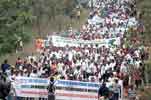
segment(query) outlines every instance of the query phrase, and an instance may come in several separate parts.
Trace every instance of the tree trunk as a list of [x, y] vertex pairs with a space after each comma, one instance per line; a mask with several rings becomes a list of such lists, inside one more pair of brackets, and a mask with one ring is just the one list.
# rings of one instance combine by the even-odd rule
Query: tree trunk
[[37, 19], [37, 24], [38, 30], [38, 34], [41, 38], [41, 27], [40, 20], [40, 16], [38, 16]]
[[149, 66], [150, 65], [145, 65], [145, 73], [144, 71], [145, 76], [145, 80], [147, 87], [149, 84], [149, 76], [147, 71]]

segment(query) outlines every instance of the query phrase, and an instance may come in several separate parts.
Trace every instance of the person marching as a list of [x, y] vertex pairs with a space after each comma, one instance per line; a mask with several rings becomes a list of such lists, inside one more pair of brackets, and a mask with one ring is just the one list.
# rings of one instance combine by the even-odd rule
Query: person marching
[[100, 87], [98, 91], [98, 100], [108, 100], [109, 94], [109, 90], [106, 86], [106, 85], [105, 81]]
[[136, 100], [136, 94], [137, 96], [136, 91], [133, 85], [131, 85], [128, 90], [128, 94], [129, 100]]
[[47, 87], [48, 93], [48, 100], [55, 100], [55, 92], [54, 79], [52, 76], [50, 79], [49, 86]]
[[119, 100], [119, 99], [121, 96], [121, 87], [118, 83], [118, 80], [116, 78], [115, 83], [114, 85], [113, 83], [113, 100]]

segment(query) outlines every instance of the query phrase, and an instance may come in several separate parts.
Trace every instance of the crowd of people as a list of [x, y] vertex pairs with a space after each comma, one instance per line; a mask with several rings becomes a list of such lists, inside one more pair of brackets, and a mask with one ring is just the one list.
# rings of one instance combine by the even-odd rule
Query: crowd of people
[[76, 47], [67, 46], [63, 47], [57, 47], [52, 44], [48, 46], [41, 49], [40, 51], [40, 55], [32, 55], [25, 58], [18, 58], [15, 65], [10, 67], [7, 60], [5, 60], [1, 67], [3, 72], [7, 73], [7, 75], [14, 79], [17, 77], [22, 77], [43, 78], [47, 78], [54, 75], [55, 79], [75, 80], [88, 82], [106, 82], [111, 84], [115, 83], [119, 80], [123, 80], [124, 86], [128, 86], [133, 81], [136, 85], [137, 88], [141, 82], [143, 75], [143, 62], [147, 57], [146, 53], [143, 47], [141, 47], [138, 40], [133, 40], [132, 44], [125, 42], [127, 41], [131, 41], [131, 39], [127, 39], [127, 37], [130, 33], [130, 29], [134, 30], [137, 32], [143, 31], [143, 29], [140, 29], [140, 24], [137, 18], [136, 4], [136, 0], [96, 0], [96, 4], [90, 12], [87, 22], [82, 27], [79, 31], [73, 31], [72, 27], [69, 28], [68, 32], [68, 38], [76, 39], [91, 40], [96, 40], [116, 38], [120, 38], [120, 43], [113, 46], [108, 45], [98, 46], [97, 44], [85, 45], [80, 46]]

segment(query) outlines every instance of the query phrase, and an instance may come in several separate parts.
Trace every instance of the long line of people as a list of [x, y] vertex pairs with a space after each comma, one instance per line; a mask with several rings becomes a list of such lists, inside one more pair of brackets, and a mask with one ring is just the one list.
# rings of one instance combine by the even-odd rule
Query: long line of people
[[[146, 58], [146, 53], [143, 48], [141, 48], [138, 41], [134, 41], [132, 45], [125, 41], [131, 41], [126, 37], [131, 33], [127, 32], [131, 29], [138, 31], [141, 30], [138, 28], [140, 24], [137, 20], [136, 16], [137, 14], [135, 6], [135, 0], [96, 0], [94, 8], [90, 13], [88, 20], [82, 27], [79, 31], [73, 31], [72, 26], [68, 31], [67, 37], [74, 39], [93, 40], [107, 39], [116, 38], [120, 38], [121, 41], [118, 45], [112, 46], [105, 45], [101, 47], [95, 44], [93, 45], [84, 45], [76, 47], [72, 47], [68, 46], [64, 47], [56, 47], [51, 44], [48, 46], [41, 49], [39, 56], [31, 55], [24, 59], [20, 58], [17, 59], [15, 66], [10, 67], [6, 60], [2, 65], [2, 69], [6, 74], [12, 78], [23, 76], [26, 77], [43, 78], [47, 78], [53, 75], [57, 79], [74, 80], [96, 82], [106, 82], [109, 87], [114, 85], [112, 84], [123, 81], [124, 88], [129, 85], [129, 81], [133, 79], [137, 87], [138, 87], [141, 82], [142, 73], [143, 69], [143, 62]], [[116, 89], [112, 88], [116, 95]], [[137, 44], [134, 48], [133, 44]], [[114, 98], [118, 98], [118, 94], [117, 97], [115, 96]], [[119, 99], [112, 99], [117, 100]], [[101, 95], [101, 90], [100, 93]]]

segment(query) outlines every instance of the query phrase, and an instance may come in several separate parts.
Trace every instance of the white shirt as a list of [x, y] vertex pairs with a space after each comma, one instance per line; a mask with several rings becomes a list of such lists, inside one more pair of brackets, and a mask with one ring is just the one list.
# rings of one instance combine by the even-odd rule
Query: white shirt
[[101, 68], [101, 77], [105, 72], [105, 67], [107, 67], [103, 65]]
[[34, 78], [38, 78], [38, 74], [32, 73], [31, 72], [30, 77]]
[[72, 61], [73, 55], [74, 54], [70, 51], [69, 50], [68, 57], [69, 61]]
[[82, 62], [82, 70], [85, 71], [88, 65], [86, 62]]
[[123, 63], [120, 68], [120, 71], [125, 74], [127, 74], [128, 70], [127, 72], [127, 65], [126, 67]]

